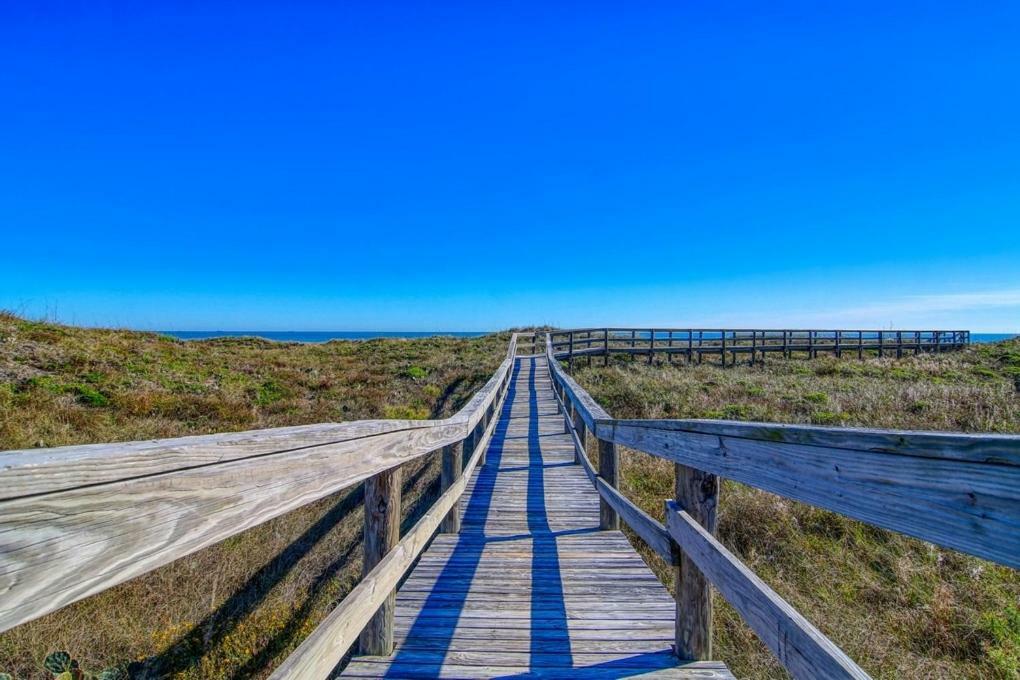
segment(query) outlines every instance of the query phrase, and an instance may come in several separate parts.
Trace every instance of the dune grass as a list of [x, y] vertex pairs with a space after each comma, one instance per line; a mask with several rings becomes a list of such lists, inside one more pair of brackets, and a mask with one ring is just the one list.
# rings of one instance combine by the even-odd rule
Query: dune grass
[[[0, 314], [0, 450], [131, 440], [301, 424], [375, 418], [425, 418], [450, 416], [487, 380], [505, 355], [509, 333], [474, 339], [435, 338], [408, 340], [337, 341], [316, 345], [238, 338], [183, 342], [153, 333], [75, 328]], [[362, 514], [360, 485], [270, 521], [143, 576], [0, 635], [0, 669], [20, 678], [52, 678], [40, 665], [49, 651], [68, 650], [87, 670], [117, 666], [140, 678], [264, 678], [360, 579]], [[438, 458], [432, 454], [408, 465], [404, 472], [404, 530], [430, 506], [438, 494]]]
[[[726, 480], [720, 497], [719, 532], [722, 541], [778, 592], [876, 678], [1020, 678], [1020, 572], [854, 521], [837, 515]], [[786, 360], [769, 355], [765, 367], [655, 364], [614, 357], [610, 367], [576, 367], [575, 378], [616, 418], [716, 418], [833, 425], [981, 432], [1020, 432], [1020, 339], [950, 353], [893, 358]], [[783, 678], [782, 668], [732, 609], [716, 595], [715, 657], [727, 662], [741, 678]], [[623, 451], [621, 485], [625, 494], [658, 519], [663, 517], [663, 500], [673, 492], [673, 464], [638, 452]], [[666, 584], [672, 585], [673, 573], [659, 558], [646, 549], [641, 552]]]

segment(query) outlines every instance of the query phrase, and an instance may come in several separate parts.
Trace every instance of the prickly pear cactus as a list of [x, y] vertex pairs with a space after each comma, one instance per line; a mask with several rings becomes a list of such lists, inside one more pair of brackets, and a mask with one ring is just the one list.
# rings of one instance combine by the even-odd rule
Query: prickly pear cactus
[[73, 659], [67, 651], [57, 651], [48, 655], [44, 661], [43, 665], [46, 670], [54, 674], [55, 680], [84, 680], [85, 676], [79, 667], [77, 660]]
[[56, 675], [71, 671], [73, 660], [67, 651], [58, 651], [50, 653], [45, 659], [43, 665], [46, 670]]

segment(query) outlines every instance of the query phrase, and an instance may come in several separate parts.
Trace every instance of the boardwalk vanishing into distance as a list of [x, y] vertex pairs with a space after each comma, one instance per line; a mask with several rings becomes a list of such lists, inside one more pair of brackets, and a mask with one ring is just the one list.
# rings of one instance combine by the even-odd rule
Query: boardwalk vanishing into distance
[[[500, 368], [457, 414], [447, 419], [355, 421], [146, 441], [0, 452], [0, 631], [11, 628], [178, 559], [303, 505], [359, 483], [365, 485], [364, 577], [270, 676], [276, 680], [336, 677], [439, 678], [591, 677], [730, 678], [730, 672], [712, 653], [712, 591], [727, 600], [794, 678], [867, 678], [868, 674], [722, 545], [716, 537], [720, 479], [724, 478], [1014, 568], [1020, 568], [1020, 435], [942, 433], [702, 420], [630, 420], [613, 418], [568, 374], [574, 358], [625, 354], [693, 360], [715, 350], [724, 364], [749, 348], [748, 359], [764, 361], [765, 352], [802, 353], [807, 361], [820, 352], [952, 351], [970, 342], [967, 331], [879, 332], [875, 348], [865, 331], [704, 332], [625, 329], [582, 330], [513, 335]], [[676, 497], [665, 501], [663, 524], [637, 507], [619, 489], [620, 451], [624, 446], [674, 463]], [[442, 450], [442, 495], [405, 535], [400, 535], [402, 465]], [[622, 524], [674, 570], [675, 589], [667, 592], [619, 529]]]
[[437, 536], [396, 596], [395, 652], [386, 656], [357, 657], [341, 676], [363, 678], [592, 677], [731, 678], [722, 663], [709, 662], [680, 663], [672, 651], [675, 601], [619, 530], [600, 531], [599, 496], [575, 458], [573, 440], [558, 409], [545, 356], [517, 358], [510, 387], [482, 465], [469, 482], [461, 507], [461, 533]]

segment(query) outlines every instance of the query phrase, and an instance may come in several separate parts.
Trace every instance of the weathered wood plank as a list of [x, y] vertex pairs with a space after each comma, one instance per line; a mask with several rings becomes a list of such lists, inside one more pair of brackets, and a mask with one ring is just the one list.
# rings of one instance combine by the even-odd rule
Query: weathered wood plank
[[[397, 545], [399, 539], [402, 474], [398, 466], [379, 473], [365, 481], [365, 502], [363, 544], [364, 548], [363, 567], [363, 578], [369, 576], [382, 559]], [[361, 633], [359, 639], [360, 648], [364, 654], [384, 655], [391, 653], [393, 646], [393, 619], [396, 602], [395, 591], [391, 588]]]
[[[444, 493], [461, 477], [463, 465], [463, 441], [443, 447], [441, 467], [441, 488]], [[455, 502], [442, 523], [441, 530], [445, 533], [459, 533], [461, 524], [459, 502]]]
[[[461, 474], [417, 523], [393, 548], [385, 553], [374, 567], [347, 596], [317, 627], [271, 676], [275, 680], [326, 677], [350, 649], [360, 633], [383, 603], [388, 599], [399, 581], [420, 555], [440, 525], [463, 494], [468, 485], [484, 449], [491, 439], [496, 423], [495, 419], [483, 435], [482, 443]], [[506, 392], [500, 396], [501, 404]]]
[[668, 561], [673, 561], [673, 543], [663, 525], [658, 522], [639, 508], [616, 489], [608, 485], [603, 478], [599, 478], [597, 483], [599, 494], [623, 521], [628, 526], [654, 551]]
[[681, 548], [707, 577], [721, 594], [736, 610], [790, 673], [796, 678], [854, 678], [861, 679], [870, 677], [836, 646], [735, 557], [697, 522], [674, 502], [667, 502], [666, 514], [668, 531]]
[[[619, 420], [599, 422], [596, 435], [635, 449], [864, 521], [1020, 569], [1020, 466], [1004, 463], [1020, 443], [1020, 437], [999, 437], [982, 453], [997, 462], [980, 461], [954, 447], [962, 435], [923, 434], [923, 439], [931, 448], [911, 447], [909, 433], [897, 433], [908, 442], [897, 448], [852, 448], [855, 432], [815, 431], [812, 443], [781, 441], [774, 427], [728, 423], [718, 425], [687, 421], [637, 421]], [[861, 442], [891, 441], [897, 434], [872, 431], [861, 433]], [[693, 428], [719, 429], [711, 434]], [[839, 447], [825, 443], [843, 441]], [[982, 446], [975, 442], [972, 452]], [[746, 436], [727, 434], [738, 431]]]
[[[689, 556], [682, 551], [677, 558], [675, 595], [677, 620], [676, 631], [676, 649], [679, 657], [702, 660], [712, 659], [713, 617], [711, 594], [708, 580]], [[678, 506], [684, 508], [688, 515], [701, 525], [707, 534], [714, 536], [717, 528], [717, 508], [720, 483], [718, 476], [678, 464], [675, 467], [675, 495]]]
[[0, 593], [0, 630], [4, 630], [122, 582], [407, 461], [463, 439], [470, 428], [480, 421], [512, 367], [516, 341], [512, 338], [506, 359], [486, 386], [453, 418], [437, 421], [368, 421], [118, 444], [0, 453]]
[[[606, 440], [598, 439], [598, 473], [605, 486], [615, 489], [619, 483], [619, 456], [615, 444]], [[600, 500], [600, 528], [604, 530], [614, 530], [619, 528], [619, 510], [615, 509], [612, 503], [604, 495]], [[634, 519], [633, 514], [629, 519]], [[625, 500], [620, 494], [621, 499]]]
[[[546, 362], [528, 358], [519, 363], [512, 399], [505, 405], [483, 467], [471, 479], [463, 502], [461, 533], [438, 535], [398, 592], [395, 633], [399, 648], [389, 657], [356, 657], [342, 674], [351, 677], [491, 677], [494, 673], [535, 677], [611, 676], [692, 677], [689, 673], [725, 673], [725, 666], [681, 667], [671, 651], [675, 612], [673, 600], [619, 531], [599, 531], [599, 494], [582, 473], [586, 469], [598, 481], [573, 427], [563, 434], [559, 426], [569, 414], [558, 413]], [[581, 454], [582, 466], [573, 464], [575, 452]], [[659, 525], [666, 546], [673, 543]]]
[[554, 380], [561, 385], [567, 395], [565, 402], [569, 401], [579, 412], [588, 429], [594, 432], [596, 420], [609, 419], [609, 414], [585, 391], [568, 375], [561, 369], [557, 360], [552, 357], [551, 345], [547, 345], [547, 364]]

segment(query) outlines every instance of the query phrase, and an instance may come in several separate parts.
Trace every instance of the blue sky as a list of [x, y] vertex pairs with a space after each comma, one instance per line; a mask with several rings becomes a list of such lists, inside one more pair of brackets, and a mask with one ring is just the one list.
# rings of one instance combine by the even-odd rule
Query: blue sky
[[526, 324], [951, 327], [990, 331], [1020, 331], [1020, 3], [605, 3], [108, 3], [8, 2], [0, 8], [0, 308], [82, 324], [166, 329], [479, 330]]

